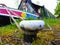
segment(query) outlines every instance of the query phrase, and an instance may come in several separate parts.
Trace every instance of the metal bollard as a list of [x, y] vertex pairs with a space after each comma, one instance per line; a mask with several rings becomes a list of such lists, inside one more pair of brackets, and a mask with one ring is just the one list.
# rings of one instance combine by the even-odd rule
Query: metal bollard
[[29, 45], [36, 39], [36, 35], [38, 32], [39, 31], [43, 29], [45, 24], [44, 21], [40, 20], [25, 20], [21, 21], [19, 25], [20, 25], [21, 28], [24, 32], [24, 38], [23, 36], [24, 45]]

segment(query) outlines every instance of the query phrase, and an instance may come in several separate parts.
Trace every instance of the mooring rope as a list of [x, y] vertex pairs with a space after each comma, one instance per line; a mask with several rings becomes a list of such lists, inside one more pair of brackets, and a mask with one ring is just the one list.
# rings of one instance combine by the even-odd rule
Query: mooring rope
[[[21, 30], [20, 26], [19, 25], [11, 14], [8, 8], [8, 7], [5, 6], [6, 10], [10, 16], [12, 20], [13, 20], [19, 30]], [[23, 20], [21, 17], [19, 18]], [[14, 14], [15, 14], [15, 13], [14, 12]]]

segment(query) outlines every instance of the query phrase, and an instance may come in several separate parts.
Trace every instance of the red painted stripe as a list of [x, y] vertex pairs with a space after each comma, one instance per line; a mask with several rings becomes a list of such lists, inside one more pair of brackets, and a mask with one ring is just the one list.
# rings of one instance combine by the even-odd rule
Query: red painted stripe
[[0, 13], [7, 14], [9, 13], [5, 10], [7, 9], [0, 9]]
[[[9, 11], [11, 15], [17, 16], [17, 15], [21, 17], [22, 14], [22, 12], [16, 11], [15, 10], [11, 10]], [[0, 8], [0, 12], [1, 14], [6, 14], [9, 15], [6, 9], [3, 8], [3, 9]], [[13, 14], [12, 12], [14, 12]], [[14, 13], [16, 13], [15, 15]], [[11, 12], [11, 11], [13, 11]], [[16, 15], [16, 14], [18, 14]]]
[[[21, 16], [22, 12], [14, 11], [16, 10], [10, 10], [12, 11], [18, 15], [19, 16]], [[15, 14], [15, 16], [16, 16], [16, 15]]]

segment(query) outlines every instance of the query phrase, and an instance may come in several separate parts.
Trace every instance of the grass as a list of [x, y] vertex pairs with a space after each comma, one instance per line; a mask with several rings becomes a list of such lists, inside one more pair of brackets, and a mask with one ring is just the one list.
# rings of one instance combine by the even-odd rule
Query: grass
[[[6, 35], [8, 33], [6, 32], [11, 33], [15, 31], [15, 30], [19, 30], [18, 29], [14, 23], [13, 24], [5, 25], [7, 26], [0, 27], [0, 34]], [[55, 29], [60, 30], [60, 18], [54, 19], [50, 18], [50, 19], [43, 18], [45, 19], [41, 19], [42, 20], [44, 20], [46, 26], [47, 22], [51, 27], [57, 28]], [[30, 19], [25, 19], [28, 20], [33, 20], [33, 18], [28, 18]], [[22, 20], [17, 20], [17, 22], [20, 22]], [[40, 19], [39, 19], [39, 20], [40, 20]]]
[[51, 25], [52, 27], [55, 23], [56, 25], [60, 24], [60, 20], [59, 22], [60, 18], [54, 19], [50, 18], [52, 19], [44, 19], [45, 23], [47, 23]]
[[49, 24], [52, 28], [56, 30], [60, 30], [60, 18], [56, 18], [58, 19], [44, 19], [45, 23], [45, 24]]
[[[51, 38], [54, 39], [52, 38], [53, 36], [51, 36], [53, 34], [53, 31], [49, 32], [47, 31], [47, 32], [40, 32], [37, 34], [39, 38], [40, 37], [41, 39], [40, 40], [39, 39], [33, 42], [32, 45], [39, 45], [40, 44], [40, 45], [44, 45], [44, 41], [46, 43], [45, 40], [47, 39], [47, 40], [51, 40]], [[0, 27], [0, 36], [13, 35], [13, 34], [15, 31], [18, 31], [18, 29], [14, 23], [13, 24], [10, 24], [2, 27]], [[51, 19], [47, 19], [45, 18], [45, 19], [41, 19], [41, 20], [44, 20], [45, 21], [45, 26], [47, 22], [51, 27], [55, 28], [56, 30], [60, 30], [60, 18], [54, 19], [51, 18]], [[26, 20], [35, 20], [33, 18], [32, 19], [26, 19]], [[21, 20], [17, 20], [17, 22], [20, 22]], [[20, 34], [20, 36], [22, 36], [22, 34]], [[42, 37], [44, 37], [44, 39]], [[40, 20], [40, 19], [39, 19]], [[21, 32], [22, 33], [22, 32]], [[19, 36], [19, 35], [18, 36]], [[47, 41], [48, 42], [48, 41]], [[47, 44], [46, 45], [47, 45]]]
[[3, 34], [1, 35], [6, 35], [10, 33], [12, 33], [16, 30], [18, 30], [18, 28], [14, 25], [16, 24], [11, 25], [13, 24], [11, 24], [1, 27], [0, 28], [0, 35]]

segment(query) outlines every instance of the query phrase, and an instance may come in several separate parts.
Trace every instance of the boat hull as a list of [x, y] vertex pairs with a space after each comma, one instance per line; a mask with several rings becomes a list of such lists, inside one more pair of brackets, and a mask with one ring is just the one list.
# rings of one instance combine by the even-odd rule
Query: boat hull
[[10, 18], [7, 16], [0, 16], [0, 26], [2, 26], [10, 24]]

